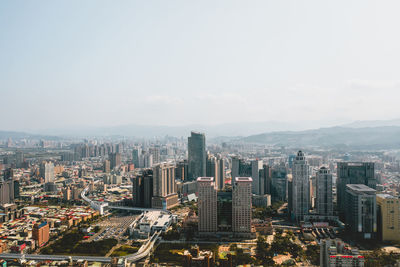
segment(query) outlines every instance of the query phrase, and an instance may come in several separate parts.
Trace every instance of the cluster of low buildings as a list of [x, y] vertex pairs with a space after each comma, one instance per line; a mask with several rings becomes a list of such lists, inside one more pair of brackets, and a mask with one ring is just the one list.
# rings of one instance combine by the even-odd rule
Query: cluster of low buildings
[[29, 206], [17, 211], [16, 205], [4, 207], [6, 211], [13, 214], [10, 219], [3, 222], [0, 227], [0, 247], [1, 253], [9, 251], [19, 253], [29, 251], [33, 251], [40, 247], [44, 246], [52, 235], [58, 235], [69, 228], [99, 215], [98, 212], [86, 207], [61, 208], [57, 206], [51, 207], [44, 207]]
[[342, 266], [363, 267], [365, 262], [364, 256], [362, 256], [357, 248], [353, 248], [339, 239], [327, 239], [321, 240], [320, 247], [320, 267]]

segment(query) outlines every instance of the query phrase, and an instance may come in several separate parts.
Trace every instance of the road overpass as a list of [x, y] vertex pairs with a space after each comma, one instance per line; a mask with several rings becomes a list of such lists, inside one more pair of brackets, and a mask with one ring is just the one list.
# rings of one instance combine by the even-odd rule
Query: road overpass
[[80, 256], [58, 255], [49, 255], [27, 254], [15, 254], [7, 253], [9, 254], [3, 253], [5, 254], [0, 254], [0, 258], [6, 260], [15, 259], [19, 260], [23, 259], [30, 260], [45, 261], [43, 260], [61, 261], [65, 261], [63, 260], [69, 261], [88, 260], [86, 261], [94, 262], [111, 263], [113, 258], [107, 257], [85, 256]]
[[[71, 261], [85, 260], [91, 262], [111, 263], [113, 258], [109, 257], [83, 256], [56, 255], [50, 255], [28, 254], [17, 254], [5, 253], [0, 255], [0, 259], [9, 260], [15, 260], [13, 259], [21, 260], [25, 259], [26, 260], [47, 261], [45, 260], [58, 261]], [[153, 234], [146, 243], [142, 245], [136, 253], [123, 257], [124, 261], [131, 262], [136, 262], [148, 256], [153, 248], [159, 237], [162, 231], [158, 231]]]
[[146, 243], [146, 244], [141, 246], [141, 247], [136, 253], [129, 255], [125, 257], [126, 261], [131, 262], [136, 262], [148, 256], [153, 248], [155, 243], [156, 243], [161, 233], [161, 231], [157, 231], [159, 232], [155, 232], [152, 236]]

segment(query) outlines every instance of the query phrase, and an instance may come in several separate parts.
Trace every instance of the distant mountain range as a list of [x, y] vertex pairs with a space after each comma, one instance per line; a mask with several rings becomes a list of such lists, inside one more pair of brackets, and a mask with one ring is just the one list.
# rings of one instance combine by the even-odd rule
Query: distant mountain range
[[189, 136], [192, 130], [205, 133], [208, 138], [213, 138], [223, 136], [229, 137], [238, 136], [245, 136], [275, 131], [286, 131], [291, 130], [293, 131], [311, 129], [316, 128], [311, 125], [321, 125], [317, 122], [301, 123], [290, 123], [274, 121], [267, 121], [263, 122], [246, 122], [230, 123], [214, 125], [198, 125], [198, 124], [179, 126], [142, 125], [136, 124], [105, 127], [72, 127], [64, 129], [55, 129], [37, 130], [29, 131], [36, 134], [40, 134], [60, 136], [116, 136], [145, 137], [147, 138], [168, 136], [185, 137]]
[[190, 135], [191, 130], [205, 132], [208, 143], [235, 142], [252, 143], [291, 146], [308, 146], [335, 147], [383, 149], [394, 148], [400, 148], [400, 119], [396, 120], [378, 121], [359, 121], [339, 126], [316, 129], [311, 129], [312, 122], [297, 124], [293, 124], [273, 121], [263, 122], [230, 123], [210, 126], [198, 125], [176, 126], [134, 125], [129, 125], [109, 127], [72, 127], [68, 129], [40, 130], [30, 133], [7, 131], [0, 131], [0, 139], [6, 139], [10, 137], [14, 139], [28, 138], [45, 139], [57, 139], [57, 137], [105, 137], [112, 136], [144, 138], [150, 139], [154, 137], [162, 137], [167, 135], [177, 137], [186, 137]]
[[395, 126], [400, 126], [400, 119], [396, 119], [392, 120], [377, 120], [361, 121], [357, 121], [347, 124], [341, 125], [342, 127], [357, 128], [376, 127]]
[[293, 132], [293, 131], [267, 133], [245, 137], [235, 140], [239, 142], [276, 145], [305, 147], [309, 146], [328, 147], [364, 149], [381, 149], [400, 148], [400, 126], [385, 126], [381, 127], [369, 127], [359, 128], [339, 127], [323, 128], [319, 129]]

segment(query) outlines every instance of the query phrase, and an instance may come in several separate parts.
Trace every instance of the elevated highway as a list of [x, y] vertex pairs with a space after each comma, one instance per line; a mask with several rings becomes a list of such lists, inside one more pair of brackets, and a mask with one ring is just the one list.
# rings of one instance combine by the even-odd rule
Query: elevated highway
[[49, 255], [27, 254], [14, 254], [11, 253], [7, 254], [0, 254], [0, 258], [3, 259], [7, 260], [14, 259], [20, 260], [24, 259], [29, 260], [35, 260], [42, 261], [47, 260], [60, 261], [64, 261], [64, 260], [68, 261], [73, 260], [71, 261], [86, 260], [92, 262], [94, 262], [111, 263], [112, 259], [113, 258], [107, 257], [83, 256], [79, 256], [59, 255]]

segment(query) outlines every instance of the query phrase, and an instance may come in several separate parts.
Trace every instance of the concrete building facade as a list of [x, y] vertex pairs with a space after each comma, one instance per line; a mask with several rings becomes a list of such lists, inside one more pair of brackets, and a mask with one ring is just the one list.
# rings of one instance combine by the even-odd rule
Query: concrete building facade
[[329, 169], [323, 167], [319, 169], [319, 170], [316, 176], [316, 210], [318, 215], [325, 216], [333, 216], [333, 201], [332, 182], [333, 184], [332, 175]]
[[235, 180], [235, 187], [233, 188], [232, 199], [233, 197], [232, 206], [232, 230], [235, 235], [251, 235], [251, 225], [252, 193], [252, 185], [253, 181], [251, 177], [236, 177]]
[[349, 228], [351, 232], [359, 237], [366, 239], [372, 239], [376, 237], [377, 229], [377, 221], [376, 194], [375, 190], [363, 184], [346, 184], [345, 207], [345, 223]]
[[309, 166], [306, 160], [304, 153], [300, 150], [293, 162], [293, 166], [292, 173], [293, 176], [292, 181], [292, 205], [291, 216], [292, 220], [298, 222], [304, 219], [302, 218], [309, 213], [310, 205], [310, 193], [309, 170]]
[[168, 163], [162, 163], [153, 167], [153, 188], [152, 207], [155, 208], [168, 209], [173, 207], [179, 204], [178, 201], [178, 196], [176, 191], [175, 176], [175, 165]]
[[378, 216], [377, 214], [378, 220], [377, 224], [378, 226], [378, 235], [380, 240], [385, 241], [400, 241], [400, 203], [399, 198], [392, 196], [388, 194], [377, 194], [376, 197]]
[[340, 218], [344, 218], [345, 209], [346, 205], [345, 203], [346, 185], [351, 184], [363, 184], [373, 189], [376, 189], [376, 183], [374, 168], [374, 163], [368, 162], [337, 162], [337, 202], [338, 210]]
[[214, 233], [218, 231], [217, 222], [217, 192], [215, 183], [213, 177], [200, 177], [197, 179], [198, 195], [198, 218], [199, 216], [198, 229], [199, 233]]

